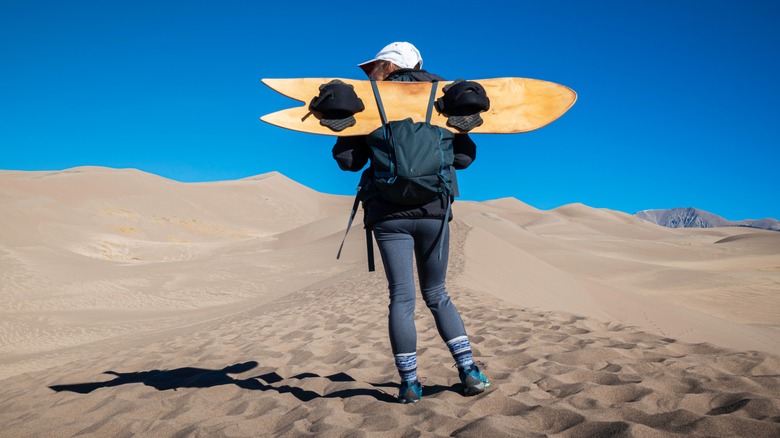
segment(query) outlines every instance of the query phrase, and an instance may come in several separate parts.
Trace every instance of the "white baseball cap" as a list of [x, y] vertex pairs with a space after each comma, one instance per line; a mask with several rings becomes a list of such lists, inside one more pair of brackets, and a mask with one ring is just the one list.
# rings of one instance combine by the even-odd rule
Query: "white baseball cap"
[[412, 69], [418, 65], [422, 66], [422, 58], [418, 49], [410, 43], [406, 42], [393, 42], [382, 49], [374, 58], [358, 65], [363, 69], [368, 65], [381, 60], [391, 62], [399, 67]]

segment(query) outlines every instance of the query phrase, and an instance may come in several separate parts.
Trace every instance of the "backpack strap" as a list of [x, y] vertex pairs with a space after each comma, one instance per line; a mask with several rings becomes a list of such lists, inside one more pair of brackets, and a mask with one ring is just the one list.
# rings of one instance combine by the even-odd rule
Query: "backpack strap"
[[355, 216], [360, 202], [360, 197], [359, 192], [355, 198], [351, 212], [348, 222], [346, 230], [337, 254], [337, 259], [339, 259], [345, 243], [346, 238], [353, 222]]
[[[380, 115], [381, 120], [383, 125], [387, 125], [388, 121], [386, 115], [379, 91], [375, 80], [370, 81], [372, 88], [373, 94], [374, 94]], [[432, 111], [434, 107], [435, 103], [435, 97], [438, 85], [438, 81], [433, 81], [432, 84], [431, 91], [427, 108], [426, 118], [425, 122], [430, 123], [432, 116]]]
[[[450, 188], [441, 175], [439, 175], [445, 188], [443, 195], [446, 199], [446, 206], [445, 213], [439, 233], [439, 245], [438, 258], [440, 261], [443, 255], [444, 241], [444, 236], [447, 224], [448, 223], [451, 210]], [[433, 81], [426, 115], [426, 123], [430, 123], [435, 102], [435, 97], [438, 85], [438, 81]]]
[[[339, 259], [348, 234], [350, 230], [355, 217], [363, 195], [359, 186], [353, 205], [345, 232], [337, 254], [337, 260]], [[368, 260], [368, 268], [369, 272], [374, 272], [375, 270], [374, 252], [373, 243], [373, 236], [371, 228], [366, 227], [367, 256]]]
[[372, 87], [373, 93], [375, 97], [381, 119], [383, 125], [387, 125], [388, 121], [386, 115], [379, 91], [375, 79], [370, 81]]
[[435, 103], [435, 97], [437, 89], [438, 81], [433, 81], [428, 105], [427, 110], [425, 123], [431, 124], [430, 123], [432, 115], [432, 111]]
[[438, 259], [441, 260], [443, 254], [444, 242], [444, 238], [446, 227], [448, 223], [451, 210], [451, 206], [450, 195], [447, 193], [443, 194], [446, 198], [446, 206], [445, 215], [443, 219], [439, 234], [439, 244]]
[[365, 228], [366, 234], [367, 253], [368, 269], [369, 272], [374, 272], [375, 270], [374, 250], [373, 241], [373, 235], [372, 230], [369, 226]]
[[[395, 156], [395, 144], [390, 125], [388, 121], [377, 85], [375, 80], [370, 80], [372, 89], [378, 108], [382, 122], [383, 136], [391, 147], [393, 156]], [[394, 182], [397, 175], [393, 160], [390, 160], [390, 183]]]

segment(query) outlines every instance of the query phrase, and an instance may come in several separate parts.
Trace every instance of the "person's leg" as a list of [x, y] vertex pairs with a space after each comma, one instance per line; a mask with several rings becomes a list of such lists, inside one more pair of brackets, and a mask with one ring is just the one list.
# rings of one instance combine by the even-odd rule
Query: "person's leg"
[[397, 367], [402, 380], [416, 380], [416, 330], [414, 322], [414, 315], [416, 292], [413, 271], [414, 240], [411, 234], [414, 224], [413, 220], [407, 219], [394, 219], [381, 222], [373, 226], [374, 235], [377, 242], [387, 277], [390, 299], [388, 324], [391, 346]]
[[446, 291], [446, 278], [449, 250], [449, 224], [445, 224], [443, 248], [441, 260], [438, 255], [441, 220], [431, 219], [419, 219], [414, 233], [415, 243], [415, 252], [422, 295], [428, 308], [432, 312], [438, 330], [441, 337], [445, 342], [458, 368], [460, 377], [464, 387], [464, 395], [474, 395], [484, 391], [489, 384], [488, 379], [482, 374], [474, 363], [472, 349], [462, 319]]
[[[446, 279], [449, 251], [449, 227], [446, 223], [443, 236], [444, 244], [441, 260], [438, 255], [440, 227], [443, 225], [440, 219], [418, 219], [414, 232], [416, 261], [422, 296], [427, 306], [431, 311], [440, 335], [447, 344], [460, 366], [467, 366], [471, 363], [462, 363], [464, 359], [470, 360], [471, 351], [463, 322], [446, 289]], [[461, 359], [460, 356], [467, 351], [469, 357]]]

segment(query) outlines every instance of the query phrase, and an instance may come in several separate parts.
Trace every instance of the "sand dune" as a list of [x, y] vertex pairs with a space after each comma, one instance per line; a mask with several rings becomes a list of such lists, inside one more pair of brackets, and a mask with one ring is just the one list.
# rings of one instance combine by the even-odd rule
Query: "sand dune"
[[740, 228], [667, 230], [623, 213], [574, 204], [543, 212], [515, 199], [455, 203], [449, 288], [469, 330], [475, 350], [494, 384], [486, 394], [471, 399], [459, 396], [456, 372], [426, 310], [418, 303], [420, 373], [427, 378], [423, 402], [407, 407], [393, 402], [398, 385], [386, 333], [386, 287], [382, 272], [366, 273], [363, 235], [356, 224], [340, 261], [335, 256], [351, 204], [350, 198], [317, 193], [277, 173], [234, 181], [183, 184], [131, 169], [79, 168], [56, 172], [0, 171], [0, 380], [1, 436], [400, 436], [404, 435], [509, 436], [780, 436], [780, 233]]

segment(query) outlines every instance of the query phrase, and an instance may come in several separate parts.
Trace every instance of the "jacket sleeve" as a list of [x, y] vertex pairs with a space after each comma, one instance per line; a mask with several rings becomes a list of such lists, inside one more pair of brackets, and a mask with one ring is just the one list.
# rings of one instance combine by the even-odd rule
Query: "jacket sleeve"
[[351, 136], [347, 137], [338, 137], [337, 141], [332, 150], [332, 154], [341, 170], [357, 172], [365, 166], [369, 158], [368, 146], [366, 140], [366, 136]]
[[456, 134], [453, 139], [454, 161], [454, 166], [456, 170], [465, 169], [476, 159], [476, 145], [471, 139], [468, 134]]

